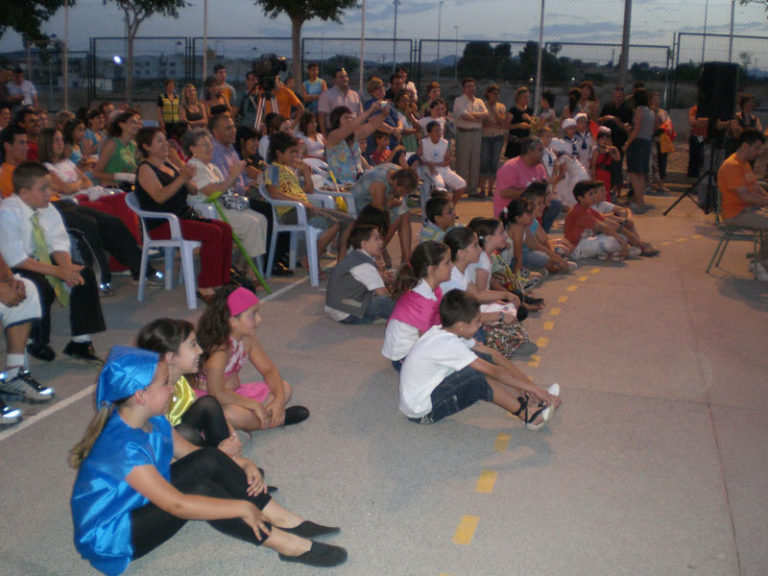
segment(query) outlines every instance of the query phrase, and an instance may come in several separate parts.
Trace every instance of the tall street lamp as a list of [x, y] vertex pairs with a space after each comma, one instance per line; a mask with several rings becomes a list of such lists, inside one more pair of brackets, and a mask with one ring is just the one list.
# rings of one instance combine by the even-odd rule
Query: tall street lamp
[[393, 62], [392, 67], [393, 73], [395, 72], [397, 60], [396, 56], [397, 46], [397, 19], [398, 7], [400, 4], [400, 0], [393, 0], [394, 10], [394, 21], [393, 58]]
[[459, 29], [458, 25], [454, 25], [455, 33], [455, 39], [454, 62], [454, 81], [457, 81], [458, 77], [458, 55], [457, 57], [458, 49], [458, 39]]
[[437, 41], [437, 47], [436, 70], [435, 74], [439, 79], [440, 59], [440, 53], [441, 31], [441, 13], [444, 0], [440, 0], [438, 6], [438, 18]]

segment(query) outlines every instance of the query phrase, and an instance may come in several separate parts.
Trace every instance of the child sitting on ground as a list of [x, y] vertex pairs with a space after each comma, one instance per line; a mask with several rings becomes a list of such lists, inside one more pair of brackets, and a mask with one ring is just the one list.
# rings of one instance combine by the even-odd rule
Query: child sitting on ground
[[354, 226], [350, 236], [350, 245], [352, 249], [341, 262], [331, 272], [327, 286], [325, 311], [332, 319], [345, 324], [359, 324], [370, 323], [376, 320], [389, 318], [395, 304], [375, 263], [382, 252], [383, 242], [378, 227], [372, 224], [364, 224]]
[[[256, 335], [261, 319], [259, 312], [259, 300], [254, 293], [244, 288], [231, 286], [220, 288], [198, 322], [197, 339], [203, 351], [203, 362], [198, 377], [198, 395], [212, 394], [220, 402], [227, 414], [227, 419], [234, 428], [247, 432], [299, 423], [309, 417], [309, 411], [303, 406], [285, 407], [292, 395], [292, 388], [282, 377], [279, 370], [263, 349]], [[247, 358], [265, 379], [261, 382], [241, 383], [240, 374]]]
[[450, 168], [451, 161], [450, 144], [442, 135], [442, 126], [436, 121], [432, 121], [427, 124], [427, 136], [419, 141], [418, 155], [423, 169], [421, 174], [433, 182], [434, 187], [441, 188], [446, 188], [452, 191], [454, 205], [458, 202], [466, 190], [466, 181]]
[[166, 413], [166, 417], [177, 432], [194, 445], [216, 447], [232, 457], [240, 456], [242, 446], [234, 430], [227, 422], [225, 412], [219, 402], [214, 396], [208, 395], [198, 398], [185, 375], [196, 375], [199, 369], [199, 359], [203, 352], [197, 342], [193, 326], [189, 321], [162, 318], [151, 322], [140, 329], [137, 339], [137, 346], [141, 349], [152, 351], [160, 355], [169, 368], [169, 380], [173, 385], [173, 394], [171, 402]]
[[528, 429], [537, 430], [549, 421], [559, 404], [559, 385], [554, 384], [546, 391], [542, 389], [498, 352], [474, 340], [473, 336], [480, 328], [482, 324], [479, 302], [460, 290], [450, 290], [443, 298], [439, 307], [441, 326], [433, 326], [416, 343], [406, 357], [401, 370], [399, 382], [400, 410], [411, 421], [424, 424], [430, 424], [468, 407], [480, 399], [496, 404], [520, 418]]
[[448, 231], [456, 225], [458, 217], [455, 210], [455, 205], [447, 194], [435, 194], [427, 201], [425, 210], [426, 216], [419, 234], [419, 242], [432, 241], [441, 242]]
[[519, 320], [524, 318], [528, 311], [518, 317], [519, 298], [511, 292], [486, 289], [476, 286], [475, 269], [482, 252], [476, 232], [469, 228], [454, 228], [445, 236], [445, 243], [450, 247], [453, 266], [450, 280], [441, 284], [441, 288], [444, 294], [453, 289], [464, 291], [481, 302], [483, 330], [478, 336], [480, 340], [500, 351], [508, 357], [534, 354], [538, 349], [536, 345], [528, 341], [528, 337]]
[[427, 241], [420, 244], [414, 249], [409, 262], [402, 265], [398, 274], [399, 287], [401, 292], [387, 325], [381, 354], [390, 360], [397, 371], [401, 368], [403, 360], [420, 336], [433, 326], [440, 323], [438, 307], [443, 294], [439, 284], [449, 280], [452, 265], [449, 247], [441, 242]]
[[596, 189], [602, 186], [601, 181], [585, 180], [576, 184], [573, 192], [578, 203], [570, 209], [565, 220], [564, 235], [575, 247], [571, 257], [575, 259], [588, 258], [605, 258], [609, 256], [616, 261], [625, 259], [629, 254], [629, 242], [608, 222], [606, 217], [593, 208], [596, 201]]
[[154, 352], [119, 346], [113, 348], [99, 377], [95, 400], [99, 410], [89, 425], [83, 438], [70, 452], [69, 464], [78, 470], [71, 497], [75, 548], [97, 570], [110, 575], [123, 574], [130, 562], [147, 554], [175, 535], [188, 520], [205, 520], [220, 532], [254, 545], [264, 545], [279, 552], [281, 560], [317, 566], [334, 566], [346, 561], [347, 553], [343, 548], [314, 542], [308, 538], [338, 532], [339, 528], [316, 525], [281, 507], [270, 497], [257, 467], [248, 458], [232, 458], [215, 448], [200, 448], [191, 444], [173, 430], [164, 414], [173, 392], [166, 363]]
[[604, 183], [596, 188], [596, 202], [594, 209], [605, 216], [607, 221], [613, 223], [616, 230], [620, 231], [627, 239], [631, 246], [639, 248], [641, 256], [656, 256], [661, 252], [650, 243], [642, 241], [640, 237], [633, 219], [631, 210], [627, 207], [622, 207], [608, 201], [606, 188]]

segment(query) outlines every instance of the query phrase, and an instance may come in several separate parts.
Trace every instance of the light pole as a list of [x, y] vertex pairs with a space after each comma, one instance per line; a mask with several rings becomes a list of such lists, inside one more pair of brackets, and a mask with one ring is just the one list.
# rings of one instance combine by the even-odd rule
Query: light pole
[[536, 76], [535, 80], [534, 101], [534, 116], [538, 116], [541, 98], [541, 79], [542, 71], [543, 49], [543, 36], [544, 24], [545, 4], [545, 0], [541, 0], [540, 28], [539, 31], [539, 42], [537, 54]]
[[457, 81], [458, 77], [458, 55], [457, 57], [458, 49], [458, 39], [459, 29], [458, 25], [454, 25], [455, 33], [455, 38], [454, 61], [454, 81]]
[[706, 38], [707, 34], [708, 18], [708, 10], [709, 0], [706, 0], [705, 4], [704, 19], [704, 26], [702, 44], [702, 50], [701, 55], [700, 64], [703, 64], [705, 57]]
[[441, 31], [441, 16], [442, 6], [445, 0], [440, 0], [438, 6], [438, 18], [437, 41], [437, 47], [436, 70], [435, 74], [439, 79], [440, 59], [440, 53]]
[[734, 26], [735, 4], [735, 0], [731, 0], [730, 28], [729, 33], [728, 63], [732, 63], [733, 40]]
[[393, 58], [392, 71], [395, 72], [397, 60], [396, 56], [397, 46], [397, 19], [398, 7], [400, 4], [400, 0], [393, 0], [394, 10], [394, 21]]

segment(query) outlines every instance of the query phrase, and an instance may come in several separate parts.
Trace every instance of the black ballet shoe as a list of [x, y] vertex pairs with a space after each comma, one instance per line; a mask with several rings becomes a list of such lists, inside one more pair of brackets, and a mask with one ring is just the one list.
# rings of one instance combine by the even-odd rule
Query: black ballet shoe
[[298, 556], [286, 556], [279, 553], [279, 557], [282, 561], [298, 563], [318, 567], [331, 567], [341, 564], [347, 560], [347, 552], [344, 548], [336, 546], [313, 542], [310, 550]]
[[313, 539], [317, 537], [333, 534], [340, 532], [340, 528], [320, 525], [308, 520], [295, 527], [291, 528], [277, 527], [283, 531], [289, 533], [308, 539]]
[[[270, 494], [274, 493], [274, 492], [278, 491], [278, 487], [269, 485], [267, 485], [267, 493]], [[265, 481], [265, 473], [263, 468], [259, 467], [257, 467], [262, 477], [262, 480]]]
[[286, 408], [285, 413], [284, 426], [288, 426], [296, 424], [302, 422], [308, 418], [310, 414], [309, 410], [303, 406], [290, 406]]

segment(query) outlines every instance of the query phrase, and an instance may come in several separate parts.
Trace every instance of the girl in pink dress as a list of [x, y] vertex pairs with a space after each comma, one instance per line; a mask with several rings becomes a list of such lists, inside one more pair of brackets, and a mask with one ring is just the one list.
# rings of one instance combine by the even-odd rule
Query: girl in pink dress
[[[224, 408], [227, 419], [236, 429], [251, 431], [299, 423], [309, 417], [309, 411], [303, 406], [285, 407], [292, 395], [292, 388], [282, 377], [279, 370], [263, 349], [256, 335], [261, 319], [259, 312], [259, 301], [256, 295], [247, 289], [228, 286], [217, 291], [211, 303], [199, 320], [197, 331], [198, 342], [203, 350], [201, 369], [198, 375], [198, 395], [210, 394], [216, 397]], [[248, 359], [263, 377], [265, 381], [255, 382], [242, 382], [239, 375]]]

